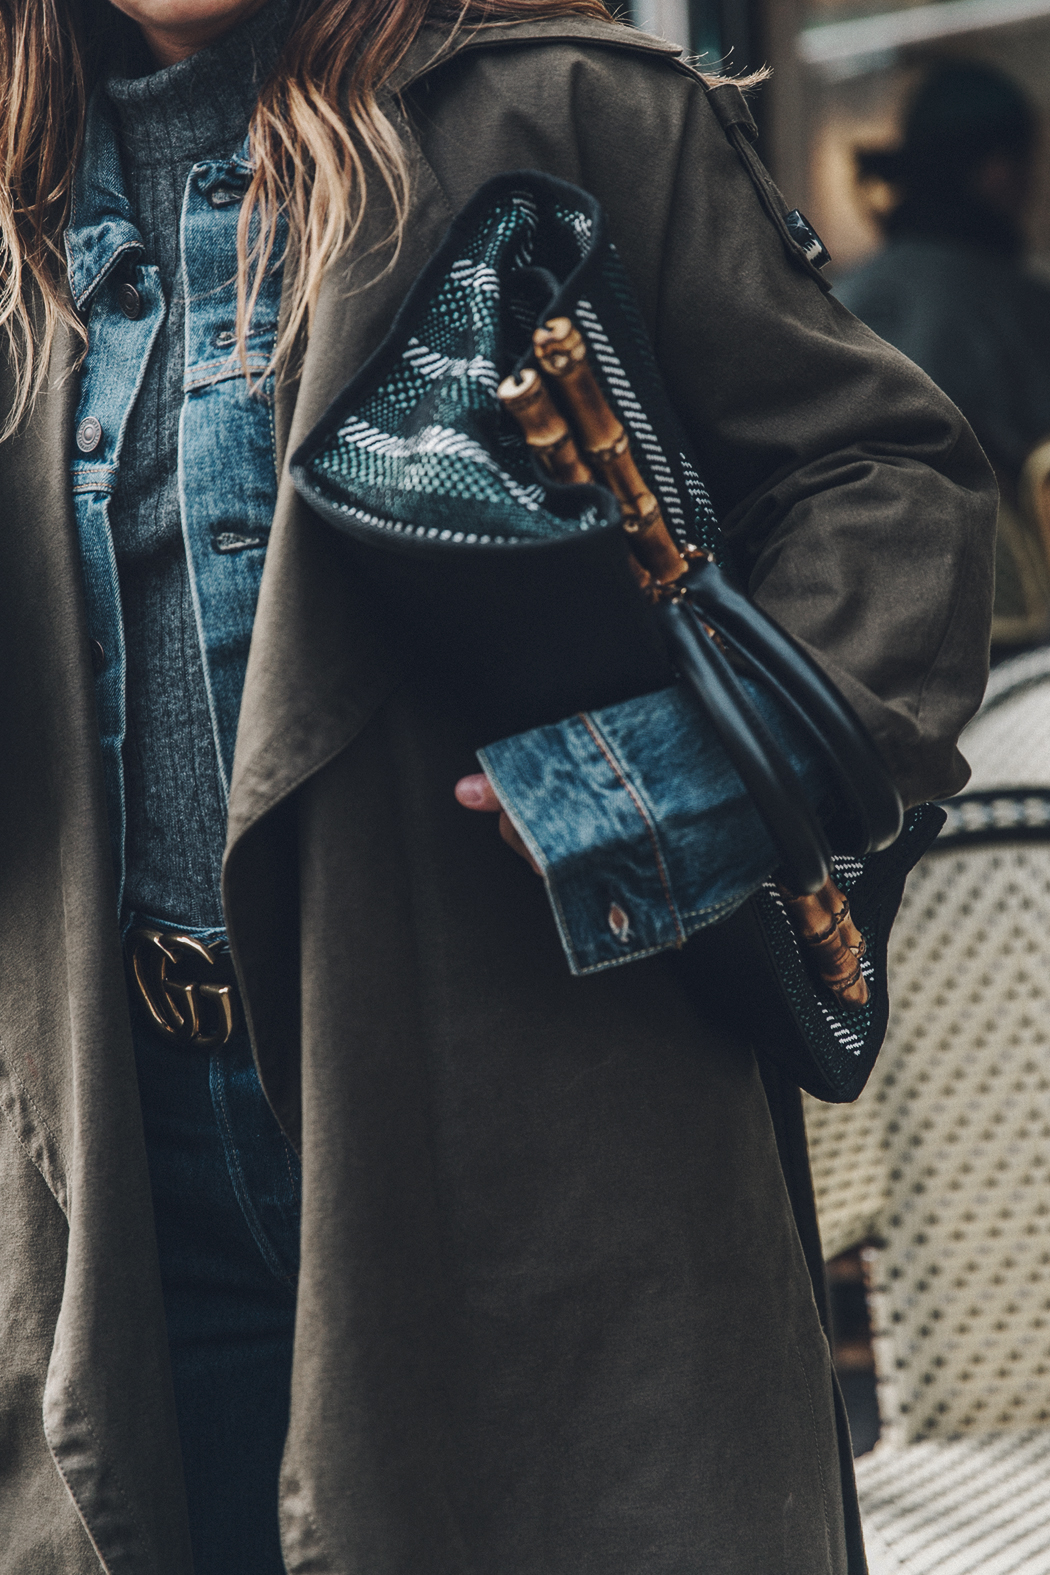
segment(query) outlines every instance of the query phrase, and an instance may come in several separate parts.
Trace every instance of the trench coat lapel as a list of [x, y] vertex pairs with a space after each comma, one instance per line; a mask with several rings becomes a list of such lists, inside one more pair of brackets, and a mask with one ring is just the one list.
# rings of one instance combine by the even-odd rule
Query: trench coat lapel
[[0, 736], [18, 741], [17, 761], [0, 775], [0, 817], [8, 829], [0, 888], [0, 1108], [69, 1223], [64, 1281], [47, 1289], [58, 1309], [43, 1401], [46, 1440], [106, 1569], [114, 1575], [188, 1575], [191, 1561], [146, 1159], [119, 940], [83, 588], [68, 469], [77, 392], [70, 335], [59, 335], [47, 388], [23, 430], [0, 450], [3, 530], [0, 534], [0, 634], [5, 680], [0, 689]]
[[[382, 244], [391, 227], [390, 207], [381, 188], [369, 194], [364, 233], [353, 247], [354, 261], [333, 266], [322, 287], [298, 383], [280, 382], [275, 415], [281, 482], [256, 617], [240, 717], [229, 812], [229, 849], [255, 823], [353, 739], [398, 681], [406, 665], [398, 649], [381, 631], [364, 594], [348, 575], [335, 534], [311, 514], [298, 499], [287, 472], [287, 460], [337, 394], [379, 344], [411, 282], [440, 241], [453, 215], [430, 169], [418, 155], [403, 122], [399, 125], [412, 166], [409, 206], [402, 245], [391, 264], [391, 248]], [[389, 99], [383, 106], [394, 122], [402, 122], [397, 102]]]
[[353, 243], [353, 260], [332, 267], [319, 297], [300, 378], [279, 383], [275, 415], [281, 484], [259, 600], [241, 710], [230, 803], [228, 848], [357, 735], [405, 670], [401, 655], [376, 625], [364, 594], [347, 579], [333, 534], [301, 505], [287, 475], [287, 460], [337, 394], [379, 344], [415, 276], [439, 244], [454, 215], [407, 126], [397, 95], [441, 62], [464, 50], [587, 38], [609, 47], [677, 57], [680, 47], [615, 25], [598, 26], [589, 19], [568, 17], [553, 35], [549, 23], [475, 28], [452, 36], [440, 26], [423, 27], [381, 94], [382, 107], [398, 131], [410, 166], [410, 198], [402, 244], [393, 263], [383, 241], [391, 229], [391, 209], [381, 182], [372, 179], [362, 235]]

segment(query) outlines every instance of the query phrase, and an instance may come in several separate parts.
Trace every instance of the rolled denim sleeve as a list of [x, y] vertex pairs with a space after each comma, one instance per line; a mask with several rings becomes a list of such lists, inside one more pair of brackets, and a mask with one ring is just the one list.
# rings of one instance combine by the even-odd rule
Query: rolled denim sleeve
[[[503, 740], [478, 752], [482, 767], [543, 874], [570, 970], [580, 976], [682, 945], [691, 934], [731, 913], [768, 878], [778, 861], [774, 846], [713, 728], [695, 700], [684, 689], [672, 688]], [[749, 681], [751, 696], [800, 776], [804, 791], [816, 807], [830, 786], [805, 735], [776, 699]]]

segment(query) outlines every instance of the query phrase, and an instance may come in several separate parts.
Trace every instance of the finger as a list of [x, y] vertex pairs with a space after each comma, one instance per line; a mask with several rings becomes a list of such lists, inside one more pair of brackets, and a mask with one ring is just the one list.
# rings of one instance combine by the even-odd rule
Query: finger
[[537, 875], [542, 875], [542, 871], [529, 851], [527, 847], [505, 812], [500, 814], [499, 829], [502, 839], [517, 853], [526, 861]]
[[477, 811], [494, 812], [501, 809], [501, 804], [487, 777], [483, 774], [465, 776], [457, 782], [454, 790], [456, 799], [461, 806]]

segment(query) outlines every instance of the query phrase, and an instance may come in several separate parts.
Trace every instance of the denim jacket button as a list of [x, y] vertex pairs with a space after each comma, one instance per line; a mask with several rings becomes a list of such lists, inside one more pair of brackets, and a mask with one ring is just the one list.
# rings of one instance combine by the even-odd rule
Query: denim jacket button
[[118, 292], [118, 303], [121, 311], [127, 319], [134, 321], [141, 317], [143, 309], [143, 301], [139, 290], [128, 281], [120, 285]]
[[100, 674], [104, 670], [106, 663], [106, 658], [105, 651], [101, 643], [95, 638], [90, 641], [90, 651], [93, 669], [96, 674]]
[[95, 452], [101, 444], [103, 437], [103, 429], [99, 420], [94, 417], [87, 417], [80, 422], [76, 432], [76, 445], [79, 451], [86, 455]]
[[607, 917], [609, 926], [616, 940], [622, 944], [626, 944], [629, 938], [630, 928], [629, 916], [619, 904], [613, 902], [610, 906]]

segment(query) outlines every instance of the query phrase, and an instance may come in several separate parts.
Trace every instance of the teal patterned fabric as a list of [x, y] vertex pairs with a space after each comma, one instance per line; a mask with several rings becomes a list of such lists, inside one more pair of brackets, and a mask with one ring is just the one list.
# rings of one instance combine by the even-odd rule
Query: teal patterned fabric
[[[706, 488], [689, 459], [668, 411], [659, 437], [649, 416], [659, 379], [619, 256], [601, 233], [604, 217], [586, 194], [551, 180], [539, 191], [534, 177], [508, 177], [477, 216], [455, 226], [435, 262], [417, 281], [384, 347], [344, 394], [321, 436], [293, 461], [298, 483], [311, 502], [346, 528], [399, 535], [446, 546], [514, 546], [614, 526], [620, 517], [615, 501], [599, 487], [555, 488], [541, 483], [515, 421], [503, 412], [496, 393], [500, 381], [529, 355], [532, 329], [551, 315], [566, 310], [587, 334], [594, 369], [628, 428], [636, 457], [681, 539], [716, 548], [717, 526]], [[629, 342], [638, 365], [628, 368], [613, 346]]]

